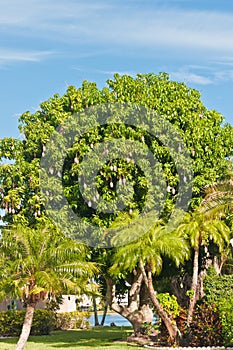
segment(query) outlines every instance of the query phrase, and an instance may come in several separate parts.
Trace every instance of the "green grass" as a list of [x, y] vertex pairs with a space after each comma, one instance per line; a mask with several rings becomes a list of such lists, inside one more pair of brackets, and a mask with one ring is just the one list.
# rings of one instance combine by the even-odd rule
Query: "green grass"
[[[124, 339], [133, 332], [129, 327], [105, 327], [103, 328], [83, 330], [57, 331], [48, 336], [31, 336], [29, 339], [25, 349], [28, 350], [58, 350], [62, 349], [73, 350], [85, 350], [89, 349], [94, 350], [125, 350], [123, 349], [131, 350], [140, 348], [136, 346], [130, 346], [125, 343], [115, 342], [115, 341]], [[13, 350], [17, 341], [17, 338], [10, 338], [6, 339], [0, 339], [0, 350]]]

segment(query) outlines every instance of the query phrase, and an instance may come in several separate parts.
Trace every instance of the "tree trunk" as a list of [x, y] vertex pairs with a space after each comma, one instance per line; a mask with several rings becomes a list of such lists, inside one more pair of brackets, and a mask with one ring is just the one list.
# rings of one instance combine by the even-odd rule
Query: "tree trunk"
[[26, 312], [22, 329], [19, 339], [16, 346], [15, 350], [23, 350], [25, 346], [29, 336], [31, 329], [33, 318], [35, 307], [36, 303], [29, 303], [31, 304], [27, 304], [26, 311]]
[[174, 320], [172, 321], [167, 313], [163, 308], [157, 299], [153, 284], [151, 271], [148, 271], [148, 278], [143, 264], [141, 260], [140, 262], [140, 267], [142, 271], [144, 280], [149, 292], [150, 297], [152, 302], [156, 309], [157, 313], [160, 317], [164, 323], [168, 331], [170, 338], [170, 340], [172, 344], [176, 342], [181, 335], [181, 334]]
[[127, 319], [132, 325], [134, 330], [134, 336], [138, 335], [142, 333], [142, 323], [147, 322], [152, 323], [153, 317], [153, 313], [151, 308], [146, 300], [141, 300], [140, 296], [140, 292], [142, 287], [143, 279], [140, 271], [135, 274], [134, 279], [128, 294], [128, 305], [126, 306], [119, 305], [116, 300], [115, 291], [115, 286], [113, 282], [110, 278], [106, 278], [107, 288], [107, 300], [111, 309]]
[[173, 294], [176, 296], [177, 300], [179, 305], [183, 307], [188, 308], [189, 302], [189, 298], [187, 295], [187, 291], [191, 289], [192, 279], [192, 277], [186, 272], [183, 276], [181, 282], [175, 276], [171, 278], [171, 286]]
[[148, 289], [144, 281], [145, 280], [143, 280], [140, 291], [140, 298], [139, 303], [140, 309], [143, 314], [143, 316], [144, 322], [148, 323], [152, 323], [153, 319], [153, 315], [152, 304], [151, 299], [149, 294]]
[[180, 337], [180, 332], [174, 321], [172, 321], [166, 311], [164, 311], [157, 298], [155, 292], [151, 279], [149, 277], [148, 282], [148, 287], [151, 299], [155, 307], [158, 314], [164, 323], [166, 327], [170, 337], [170, 340], [172, 344], [176, 342], [178, 337], [179, 335]]
[[217, 275], [221, 275], [222, 269], [223, 266], [227, 259], [222, 256], [221, 256], [220, 260], [221, 258], [220, 263], [218, 257], [216, 256], [214, 256], [213, 261], [213, 265]]
[[101, 322], [101, 326], [104, 326], [105, 320], [107, 313], [108, 307], [108, 303], [106, 300], [105, 303], [104, 310]]
[[93, 304], [94, 314], [95, 326], [99, 326], [98, 314], [96, 300], [95, 296], [93, 296]]
[[206, 277], [207, 274], [206, 271], [201, 271], [198, 276], [198, 281], [196, 293], [196, 301], [201, 299], [205, 296], [204, 289], [204, 282], [203, 282], [205, 277]]
[[189, 327], [192, 321], [193, 314], [195, 305], [196, 304], [197, 296], [198, 277], [199, 261], [199, 246], [195, 248], [194, 249], [194, 255], [193, 272], [192, 285], [191, 289], [193, 293], [193, 294], [190, 298], [190, 302], [188, 311], [187, 322], [187, 326]]

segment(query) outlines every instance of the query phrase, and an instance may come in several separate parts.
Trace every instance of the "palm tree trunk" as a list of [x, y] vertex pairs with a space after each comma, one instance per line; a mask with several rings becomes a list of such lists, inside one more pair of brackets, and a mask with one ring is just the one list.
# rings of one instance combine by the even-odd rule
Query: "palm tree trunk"
[[195, 305], [196, 304], [197, 294], [198, 277], [199, 261], [199, 246], [194, 248], [194, 255], [193, 272], [192, 285], [191, 290], [193, 291], [193, 295], [191, 296], [190, 301], [188, 312], [187, 321], [187, 326], [189, 327], [192, 321], [193, 314]]
[[166, 327], [169, 334], [171, 343], [175, 343], [178, 339], [178, 337], [181, 337], [181, 334], [175, 322], [171, 320], [169, 316], [165, 310], [163, 308], [157, 299], [152, 280], [152, 276], [151, 271], [148, 271], [148, 277], [147, 275], [143, 264], [141, 260], [140, 262], [140, 268], [142, 272], [145, 284], [146, 284], [152, 302], [158, 314], [164, 323]]
[[180, 332], [178, 328], [175, 323], [174, 324], [168, 315], [164, 310], [160, 304], [156, 296], [154, 288], [150, 278], [148, 280], [148, 288], [151, 299], [152, 302], [155, 307], [158, 314], [160, 316], [164, 323], [166, 327], [170, 337], [170, 340], [172, 344], [176, 342], [178, 336], [180, 336]]
[[95, 326], [99, 326], [98, 314], [96, 300], [95, 296], [93, 296], [93, 302], [94, 314]]
[[101, 325], [102, 326], [104, 326], [105, 319], [107, 314], [108, 307], [108, 303], [109, 302], [105, 301], [104, 311], [102, 316]]
[[23, 350], [25, 346], [29, 336], [31, 330], [34, 312], [36, 303], [29, 303], [31, 304], [27, 304], [26, 311], [26, 312], [22, 329], [19, 339], [16, 346], [15, 350]]

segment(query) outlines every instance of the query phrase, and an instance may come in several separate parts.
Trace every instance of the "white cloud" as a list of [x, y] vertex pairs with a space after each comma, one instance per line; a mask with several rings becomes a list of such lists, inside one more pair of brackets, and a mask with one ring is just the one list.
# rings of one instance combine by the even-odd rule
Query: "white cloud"
[[115, 71], [101, 70], [96, 70], [96, 74], [97, 73], [110, 76], [112, 75], [112, 76], [116, 73], [118, 73], [120, 75], [125, 75], [136, 76], [137, 73], [132, 71], [124, 71], [118, 70], [116, 69]]
[[217, 57], [213, 60], [212, 61], [213, 64], [224, 66], [233, 66], [233, 58], [231, 55], [230, 57], [228, 56], [224, 57]]
[[59, 0], [55, 2], [51, 0], [7, 0], [0, 0], [1, 11], [0, 16], [0, 22], [5, 29], [5, 33], [15, 33], [19, 31], [21, 35], [35, 36], [56, 41], [81, 43], [107, 44], [113, 46], [142, 47], [158, 49], [160, 47], [171, 47], [186, 51], [187, 49], [233, 53], [233, 13], [193, 10], [186, 10], [160, 5], [156, 2], [146, 6], [138, 2], [136, 7], [132, 2], [118, 2], [103, 0], [98, 2], [90, 1]]
[[136, 76], [137, 73], [133, 71], [125, 71], [117, 70], [117, 69], [113, 71], [114, 70], [108, 70], [92, 69], [88, 68], [88, 69], [84, 67], [73, 67], [73, 69], [82, 72], [86, 72], [86, 71], [103, 75], [112, 76], [116, 73], [118, 73], [120, 75], [125, 75]]
[[172, 72], [170, 75], [172, 79], [185, 82], [186, 83], [191, 83], [199, 85], [208, 85], [213, 83], [214, 81], [209, 77], [204, 76], [200, 74], [199, 74], [184, 70], [183, 71], [182, 69], [177, 72]]
[[0, 48], [0, 64], [3, 64], [11, 62], [17, 62], [21, 61], [28, 62], [37, 62], [53, 54], [51, 51], [34, 51], [7, 49]]
[[214, 75], [215, 75], [215, 80], [219, 82], [220, 81], [233, 81], [233, 70], [231, 69], [225, 69], [227, 70], [216, 71]]
[[66, 1], [62, 0], [55, 0], [57, 1], [49, 0], [8, 0], [7, 2], [4, 0], [0, 0], [0, 5], [1, 9], [0, 16], [0, 21], [1, 25], [23, 27], [27, 28], [30, 27], [35, 29], [38, 28], [43, 28], [46, 24], [46, 28], [50, 24], [56, 23], [62, 27], [66, 24], [64, 21], [71, 21], [86, 18], [89, 16], [93, 16], [99, 11], [104, 11], [110, 6], [106, 3], [98, 4], [94, 2], [69, 0]]
[[[203, 85], [216, 84], [223, 82], [228, 82], [233, 81], [233, 70], [232, 68], [223, 69], [219, 69], [218, 65], [214, 64], [210, 62], [209, 66], [194, 65], [190, 65], [182, 67], [177, 71], [171, 72], [170, 75], [172, 79], [185, 82], [186, 83], [191, 83], [199, 85]], [[231, 67], [231, 63], [230, 66]]]

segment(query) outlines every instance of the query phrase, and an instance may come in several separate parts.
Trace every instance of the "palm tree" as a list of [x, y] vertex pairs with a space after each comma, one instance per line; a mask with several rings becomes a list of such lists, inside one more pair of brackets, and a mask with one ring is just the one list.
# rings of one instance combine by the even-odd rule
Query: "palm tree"
[[227, 180], [220, 181], [213, 185], [207, 188], [205, 192], [205, 198], [201, 205], [202, 211], [210, 217], [219, 218], [225, 217], [229, 217], [232, 222], [233, 216], [233, 179], [225, 179]]
[[176, 230], [180, 234], [184, 237], [186, 236], [189, 240], [190, 244], [194, 251], [193, 265], [193, 269], [192, 284], [190, 294], [190, 302], [188, 311], [187, 322], [188, 327], [192, 321], [192, 317], [197, 298], [198, 277], [199, 271], [199, 261], [200, 247], [203, 245], [208, 247], [210, 241], [213, 241], [218, 247], [220, 254], [228, 243], [229, 245], [229, 238], [230, 230], [228, 226], [222, 221], [218, 219], [211, 219], [201, 212], [196, 210], [195, 212], [191, 213], [187, 213], [183, 221]]
[[[178, 267], [182, 263], [189, 257], [189, 246], [183, 237], [173, 231], [173, 232], [167, 230], [165, 225], [160, 220], [153, 218], [154, 223], [147, 232], [140, 237], [130, 243], [129, 243], [118, 248], [114, 258], [115, 262], [111, 269], [112, 273], [117, 273], [121, 271], [132, 271], [138, 266], [140, 270], [151, 300], [155, 308], [157, 313], [163, 321], [168, 331], [172, 343], [174, 343], [180, 334], [179, 330], [175, 322], [163, 308], [156, 296], [156, 292], [153, 285], [153, 275], [158, 274], [161, 272], [163, 264], [163, 257], [167, 257], [174, 261]], [[123, 229], [121, 236], [121, 240], [125, 236], [125, 232], [129, 233], [133, 228], [128, 228], [124, 231]]]
[[26, 312], [21, 334], [15, 349], [20, 350], [24, 349], [26, 343], [29, 336], [32, 324], [35, 307], [38, 301], [45, 299], [48, 293], [55, 295], [67, 292], [81, 293], [82, 291], [91, 292], [93, 286], [89, 282], [90, 277], [96, 272], [96, 268], [94, 264], [86, 261], [86, 252], [85, 247], [60, 234], [51, 225], [40, 226], [35, 229], [28, 228], [21, 225], [7, 228], [2, 231], [2, 236], [0, 242], [1, 266], [0, 265], [1, 278], [0, 285], [1, 297], [8, 296], [19, 298], [26, 304]]
[[[206, 195], [201, 207], [201, 208], [205, 215], [211, 218], [221, 218], [225, 220], [232, 229], [233, 225], [233, 179], [232, 181], [233, 175], [231, 171], [226, 179], [218, 182], [207, 188], [205, 192]], [[227, 262], [225, 261], [231, 261], [233, 257], [233, 236], [231, 236], [230, 245], [225, 252], [225, 256], [222, 256], [221, 267]]]

